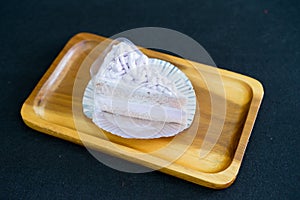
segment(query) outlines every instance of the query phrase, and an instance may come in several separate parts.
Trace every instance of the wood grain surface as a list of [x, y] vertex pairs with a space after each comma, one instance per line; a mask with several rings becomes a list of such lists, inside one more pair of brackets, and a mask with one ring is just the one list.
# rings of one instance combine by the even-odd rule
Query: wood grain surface
[[22, 117], [25, 123], [32, 128], [44, 133], [95, 149], [108, 154], [128, 160], [207, 187], [214, 188], [225, 188], [231, 185], [237, 176], [242, 160], [256, 117], [263, 95], [262, 85], [256, 80], [246, 76], [165, 54], [146, 49], [140, 49], [150, 57], [162, 59], [172, 63], [183, 71], [191, 80], [197, 96], [197, 109], [194, 121], [191, 127], [174, 137], [147, 140], [137, 139], [125, 139], [101, 130], [93, 124], [91, 120], [85, 117], [82, 111], [82, 98], [83, 92], [90, 78], [89, 71], [90, 65], [107, 45], [110, 41], [103, 37], [87, 33], [81, 33], [74, 36], [65, 46], [23, 105], [21, 112]]

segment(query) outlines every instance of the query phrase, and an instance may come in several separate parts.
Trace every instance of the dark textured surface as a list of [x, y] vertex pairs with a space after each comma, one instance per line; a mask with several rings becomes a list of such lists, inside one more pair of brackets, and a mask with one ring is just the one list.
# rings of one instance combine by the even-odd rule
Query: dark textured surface
[[[298, 1], [253, 1], [246, 3], [236, 0], [228, 2], [196, 1], [109, 1], [105, 0], [83, 1], [50, 1], [46, 0], [18, 1], [10, 0], [0, 5], [1, 44], [0, 48], [1, 82], [0, 127], [1, 140], [0, 159], [0, 199], [36, 198], [109, 199], [155, 199], [299, 199], [299, 137], [299, 97], [300, 41], [300, 7]], [[265, 97], [248, 146], [240, 172], [235, 183], [229, 189], [218, 191], [209, 189], [157, 172], [142, 174], [132, 174], [116, 171], [103, 165], [96, 160], [82, 147], [34, 131], [24, 125], [19, 113], [22, 104], [69, 38], [75, 34], [84, 31], [109, 36], [125, 30], [144, 26], [154, 26], [174, 29], [190, 36], [203, 45], [220, 67], [251, 76], [261, 81], [265, 89]]]

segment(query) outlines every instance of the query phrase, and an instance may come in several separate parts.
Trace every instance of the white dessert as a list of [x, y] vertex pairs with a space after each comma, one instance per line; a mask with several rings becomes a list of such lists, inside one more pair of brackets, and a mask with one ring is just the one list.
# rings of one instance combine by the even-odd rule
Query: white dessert
[[[138, 133], [131, 135], [127, 130], [125, 134], [119, 133], [123, 131], [118, 127], [112, 128], [118, 125], [106, 117], [106, 119], [115, 125], [103, 125], [104, 122], [102, 118], [109, 115], [122, 117], [122, 121], [127, 120], [136, 120], [146, 124], [152, 122], [151, 126], [163, 126], [167, 125], [178, 128], [177, 133], [182, 130], [189, 127], [194, 116], [195, 104], [195, 96], [194, 91], [188, 79], [174, 66], [164, 61], [149, 58], [140, 52], [134, 45], [125, 42], [121, 42], [112, 46], [112, 47], [105, 57], [99, 70], [94, 76], [89, 84], [91, 90], [84, 95], [92, 100], [93, 106], [90, 105], [85, 112], [87, 116], [92, 117], [95, 124], [102, 128], [109, 126], [110, 131], [115, 134], [126, 137], [149, 138], [143, 134], [139, 137]], [[148, 135], [150, 138], [162, 136], [158, 133]], [[166, 130], [162, 131], [163, 127], [158, 127], [156, 131], [166, 132]], [[174, 135], [176, 131], [172, 130], [170, 135]]]

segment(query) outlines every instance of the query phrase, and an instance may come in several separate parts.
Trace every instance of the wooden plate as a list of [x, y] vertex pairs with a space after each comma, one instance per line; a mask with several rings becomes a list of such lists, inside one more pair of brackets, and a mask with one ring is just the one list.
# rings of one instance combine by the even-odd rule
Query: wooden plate
[[[185, 131], [174, 137], [147, 140], [125, 139], [106, 132], [98, 135], [99, 129], [87, 118], [82, 113], [82, 94], [90, 78], [89, 73], [89, 65], [92, 59], [87, 57], [105, 38], [96, 35], [85, 33], [81, 33], [76, 35], [69, 41], [50, 67], [23, 105], [21, 112], [22, 117], [25, 123], [32, 128], [50, 135], [93, 148], [105, 153], [137, 163], [198, 184], [212, 188], [225, 188], [231, 185], [237, 176], [248, 141], [263, 95], [262, 85], [256, 80], [246, 76], [186, 60], [165, 54], [145, 49], [141, 50], [150, 57], [158, 58], [170, 62], [181, 69], [190, 79], [195, 89], [198, 105], [192, 128]], [[180, 156], [174, 156], [182, 149]], [[182, 151], [183, 146], [188, 147]]]

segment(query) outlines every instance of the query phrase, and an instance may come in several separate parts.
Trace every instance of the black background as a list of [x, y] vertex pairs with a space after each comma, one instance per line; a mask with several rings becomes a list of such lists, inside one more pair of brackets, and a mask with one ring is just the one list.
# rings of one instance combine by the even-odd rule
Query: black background
[[[84, 1], [80, 0], [60, 1], [39, 0], [25, 1], [9, 0], [1, 3], [0, 8], [1, 33], [0, 56], [1, 73], [0, 78], [1, 87], [0, 106], [1, 114], [0, 195], [1, 199], [34, 198], [117, 199], [136, 199], [140, 198], [153, 199], [293, 199], [299, 199], [299, 122], [299, 100], [300, 28], [299, 1], [264, 1], [257, 0], [246, 3], [238, 0], [230, 1], [125, 1], [110, 1], [104, 0]], [[143, 174], [132, 174], [116, 171], [101, 164], [89, 154], [85, 148], [53, 137], [42, 134], [27, 127], [23, 122], [19, 113], [22, 104], [65, 44], [74, 34], [81, 32], [90, 32], [108, 37], [125, 30], [145, 26], [152, 26], [170, 28], [188, 35], [204, 46], [219, 67], [244, 74], [260, 80], [264, 86], [265, 95], [237, 180], [230, 188], [218, 191], [205, 188], [159, 172], [154, 172]]]

